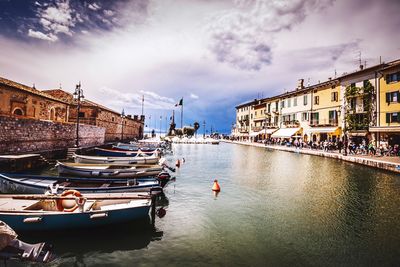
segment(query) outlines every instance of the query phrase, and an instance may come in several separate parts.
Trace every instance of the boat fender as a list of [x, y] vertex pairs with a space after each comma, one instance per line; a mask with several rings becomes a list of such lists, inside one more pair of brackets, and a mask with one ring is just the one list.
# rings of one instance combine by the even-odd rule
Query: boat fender
[[[70, 200], [61, 199], [57, 199], [57, 209], [60, 211], [68, 212], [72, 212], [76, 210], [77, 209], [79, 205], [77, 204], [76, 199], [72, 204]], [[66, 190], [59, 196], [63, 197], [66, 197], [73, 196], [77, 198], [81, 198], [82, 196], [82, 195], [79, 191], [75, 190]]]
[[166, 210], [162, 207], [158, 209], [156, 213], [159, 218], [163, 218], [166, 214]]
[[80, 211], [83, 211], [83, 208], [87, 200], [86, 198], [82, 197], [77, 197], [76, 196], [75, 201], [78, 206]]
[[214, 183], [212, 187], [212, 191], [219, 192], [220, 192], [220, 185], [218, 184], [218, 180], [214, 180]]

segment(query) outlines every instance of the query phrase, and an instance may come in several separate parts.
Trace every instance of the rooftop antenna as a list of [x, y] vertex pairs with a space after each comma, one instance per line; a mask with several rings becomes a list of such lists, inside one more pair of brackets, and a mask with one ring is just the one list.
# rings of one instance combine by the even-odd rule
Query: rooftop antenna
[[33, 83], [33, 87], [31, 88], [36, 89], [35, 87], [35, 83]]
[[308, 78], [307, 81], [307, 86], [310, 86], [310, 78]]
[[60, 82], [59, 87], [59, 89], [62, 89], [62, 84]]
[[334, 73], [334, 78], [338, 77], [337, 76], [337, 72], [335, 68]]
[[365, 69], [367, 66], [367, 61], [365, 59], [364, 64]]

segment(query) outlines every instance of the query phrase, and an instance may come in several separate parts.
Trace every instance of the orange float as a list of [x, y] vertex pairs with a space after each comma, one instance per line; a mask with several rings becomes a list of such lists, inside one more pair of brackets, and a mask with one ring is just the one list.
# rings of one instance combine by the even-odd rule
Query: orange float
[[212, 191], [219, 192], [220, 192], [221, 188], [220, 190], [220, 185], [218, 184], [218, 180], [214, 180], [214, 183], [212, 187]]
[[[67, 212], [71, 212], [75, 211], [78, 207], [79, 206], [77, 202], [74, 200], [68, 200], [60, 198], [61, 199], [57, 199], [57, 209], [60, 211]], [[75, 190], [66, 190], [59, 196], [62, 197], [74, 197], [79, 198], [79, 203], [81, 203], [81, 199], [82, 195], [79, 191]]]

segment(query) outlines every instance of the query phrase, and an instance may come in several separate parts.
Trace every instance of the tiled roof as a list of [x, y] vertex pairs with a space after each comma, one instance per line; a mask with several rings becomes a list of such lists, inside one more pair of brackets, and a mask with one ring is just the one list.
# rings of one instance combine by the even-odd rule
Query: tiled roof
[[58, 102], [66, 103], [68, 103], [64, 101], [54, 97], [53, 96], [46, 93], [38, 90], [32, 87], [31, 87], [15, 82], [2, 77], [0, 77], [0, 84], [1, 84], [14, 88], [24, 91], [29, 93], [47, 98]]

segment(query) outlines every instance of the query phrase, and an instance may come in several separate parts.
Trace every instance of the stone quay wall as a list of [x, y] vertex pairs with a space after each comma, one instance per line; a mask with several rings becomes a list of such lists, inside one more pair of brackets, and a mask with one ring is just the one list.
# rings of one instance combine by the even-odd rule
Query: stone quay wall
[[[23, 118], [0, 116], [0, 154], [16, 154], [36, 152], [36, 153], [66, 149], [75, 145], [76, 129], [76, 125], [72, 123], [63, 123]], [[103, 144], [105, 139], [105, 128], [89, 125], [80, 124], [79, 128], [80, 146], [83, 147], [94, 146]]]

